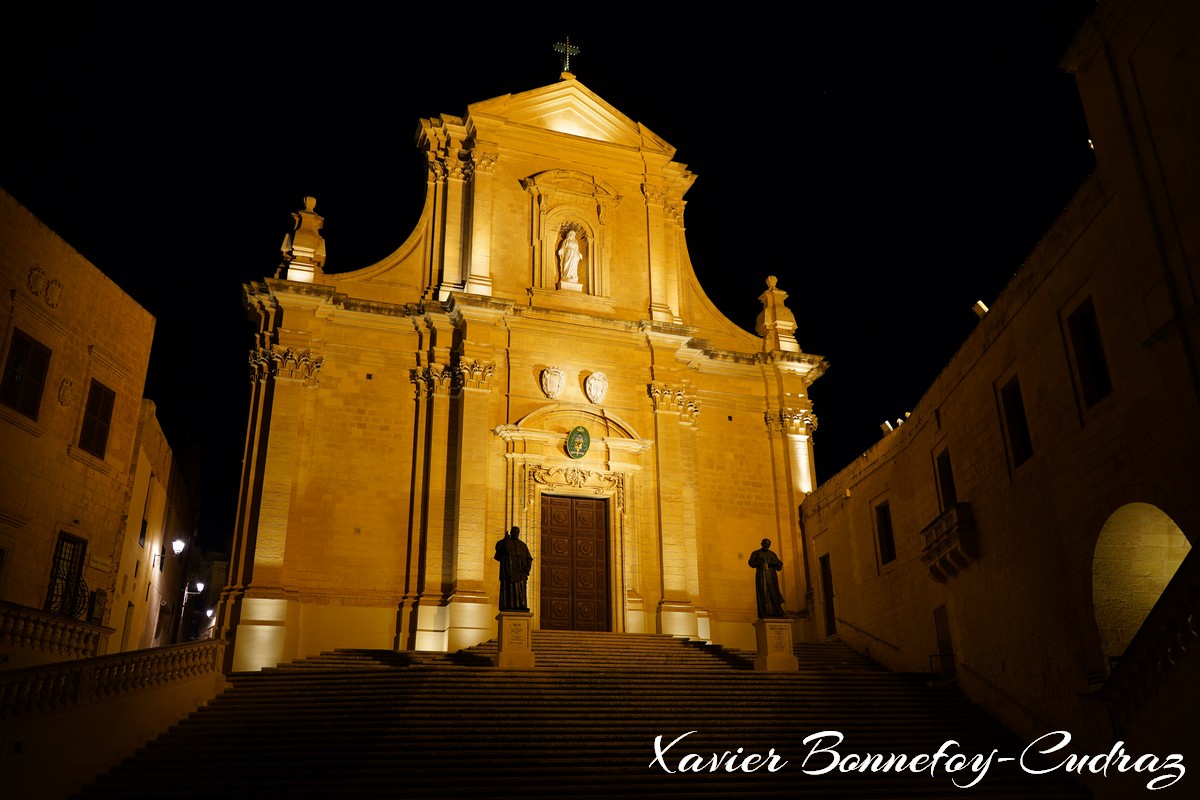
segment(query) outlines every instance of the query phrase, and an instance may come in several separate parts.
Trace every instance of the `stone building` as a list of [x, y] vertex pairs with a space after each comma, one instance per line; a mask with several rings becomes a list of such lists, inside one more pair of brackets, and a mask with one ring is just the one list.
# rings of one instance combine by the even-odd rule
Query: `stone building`
[[[0, 642], [4, 668], [102, 654], [124, 641], [125, 603], [112, 628], [111, 608], [133, 590], [121, 567], [132, 554], [126, 546], [126, 515], [136, 492], [146, 492], [154, 479], [137, 473], [139, 448], [156, 424], [142, 397], [154, 327], [153, 317], [8, 194], [0, 190], [0, 337], [0, 361], [4, 368], [0, 390]], [[152, 556], [146, 553], [139, 571], [146, 576]]]
[[1033, 737], [1062, 728], [1105, 753], [1116, 740], [1142, 737], [1169, 752], [1198, 747], [1191, 713], [1198, 700], [1200, 577], [1192, 547], [1200, 534], [1200, 363], [1196, 288], [1200, 272], [1200, 7], [1180, 0], [1101, 2], [1065, 55], [1062, 66], [1077, 78], [1099, 164], [908, 418], [803, 502], [803, 518], [817, 579], [815, 619], [818, 636], [839, 636], [894, 670], [941, 672], [1019, 733]]
[[206, 574], [195, 562], [193, 539], [195, 514], [195, 492], [186, 472], [177, 462], [156, 416], [155, 402], [143, 398], [138, 426], [137, 448], [115, 589], [111, 596], [112, 615], [109, 624], [114, 630], [107, 652], [120, 652], [171, 644], [179, 639], [184, 608], [184, 583], [196, 580], [197, 574]]
[[220, 610], [222, 635], [233, 640], [233, 668], [251, 670], [339, 645], [454, 650], [495, 636], [498, 588], [494, 546], [511, 526], [519, 526], [535, 560], [528, 591], [536, 628], [661, 633], [754, 647], [755, 598], [747, 559], [765, 534], [784, 561], [784, 599], [804, 633], [807, 579], [796, 508], [813, 486], [811, 432], [816, 423], [807, 389], [826, 365], [800, 349], [784, 291], [767, 275], [756, 336], [726, 320], [706, 296], [690, 264], [683, 228], [684, 196], [694, 178], [670, 145], [565, 73], [557, 84], [472, 104], [464, 115], [422, 119], [415, 138], [428, 163], [426, 205], [415, 229], [391, 256], [354, 272], [326, 273], [322, 220], [311, 197], [297, 214], [276, 276], [245, 287], [245, 301], [258, 332], [251, 358], [251, 408], [229, 587]]

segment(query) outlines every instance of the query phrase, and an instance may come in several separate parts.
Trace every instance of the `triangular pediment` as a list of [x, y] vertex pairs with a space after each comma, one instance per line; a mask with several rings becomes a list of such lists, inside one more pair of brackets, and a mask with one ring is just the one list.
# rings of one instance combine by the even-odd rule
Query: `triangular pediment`
[[567, 78], [558, 83], [521, 93], [505, 95], [469, 105], [469, 117], [479, 125], [490, 119], [502, 124], [532, 127], [634, 148], [648, 148], [673, 156], [674, 148], [644, 126], [627, 117], [574, 78]]

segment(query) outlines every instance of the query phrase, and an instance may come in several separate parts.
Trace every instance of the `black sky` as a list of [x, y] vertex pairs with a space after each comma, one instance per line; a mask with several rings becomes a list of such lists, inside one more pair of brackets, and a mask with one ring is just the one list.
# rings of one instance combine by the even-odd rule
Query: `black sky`
[[682, 4], [527, 6], [519, 18], [495, 6], [357, 7], [354, 3], [246, 17], [247, 4], [129, 9], [99, 6], [69, 15], [61, 9], [6, 14], [0, 58], [4, 76], [0, 184], [153, 314], [158, 322], [146, 390], [178, 456], [194, 461], [204, 481], [201, 529], [207, 545], [224, 546], [232, 531], [248, 389], [246, 352], [253, 343], [240, 306], [240, 284], [274, 273], [280, 243], [303, 196], [314, 195], [326, 220], [327, 272], [354, 270], [382, 258], [402, 243], [417, 220], [424, 191], [423, 167], [412, 141], [419, 117], [464, 113], [469, 103], [554, 82], [561, 67], [551, 45], [567, 34], [581, 49], [571, 69], [586, 86], [678, 148], [676, 157], [697, 174], [685, 214], [691, 258], [710, 297], [735, 323], [752, 330], [765, 276], [776, 274], [798, 319], [799, 344], [832, 364], [811, 391], [820, 423], [815, 439], [819, 480], [829, 477], [879, 439], [879, 423], [912, 408], [976, 323], [971, 304], [992, 302], [1094, 165], [1074, 80], [1056, 67], [1092, 0], [1001, 4], [828, 2], [728, 3], [702, 14]]

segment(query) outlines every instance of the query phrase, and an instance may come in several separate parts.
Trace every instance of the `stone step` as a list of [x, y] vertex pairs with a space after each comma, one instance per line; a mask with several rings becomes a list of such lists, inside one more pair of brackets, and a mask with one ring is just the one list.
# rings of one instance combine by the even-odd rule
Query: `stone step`
[[[253, 797], [508, 797], [551, 798], [696, 796], [701, 797], [962, 797], [945, 774], [886, 773], [806, 775], [801, 768], [808, 734], [836, 729], [846, 737], [842, 753], [931, 753], [951, 737], [965, 753], [1020, 752], [1020, 742], [952, 689], [933, 689], [909, 676], [893, 674], [839, 643], [798, 646], [799, 669], [793, 673], [758, 673], [750, 669], [755, 656], [666, 636], [533, 632], [536, 669], [503, 671], [490, 667], [495, 641], [452, 654], [356, 650], [333, 651], [272, 669], [230, 676], [231, 688], [99, 780], [81, 797], [137, 797], [148, 785], [170, 786], [172, 798]], [[668, 773], [653, 764], [655, 736], [671, 739], [690, 731], [673, 764], [686, 753], [776, 753], [787, 762], [779, 771]], [[970, 791], [973, 797], [1063, 798], [1084, 796], [1076, 785], [1053, 775], [1031, 778], [1005, 764]]]

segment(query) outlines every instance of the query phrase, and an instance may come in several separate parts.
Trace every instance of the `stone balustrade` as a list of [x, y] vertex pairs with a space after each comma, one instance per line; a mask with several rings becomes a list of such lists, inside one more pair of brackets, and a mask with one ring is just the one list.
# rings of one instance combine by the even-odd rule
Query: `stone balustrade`
[[46, 661], [57, 661], [90, 657], [98, 654], [103, 648], [111, 629], [27, 607], [0, 601], [0, 649], [10, 650], [15, 649], [32, 651], [46, 656]]
[[1105, 682], [1099, 693], [1109, 704], [1115, 734], [1121, 735], [1146, 707], [1182, 661], [1200, 643], [1200, 556], [1194, 547], [1180, 565]]
[[52, 712], [88, 702], [135, 692], [139, 690], [183, 681], [207, 674], [218, 675], [222, 670], [225, 640], [209, 640], [98, 657], [78, 662], [68, 662], [0, 673], [0, 720], [22, 715]]

